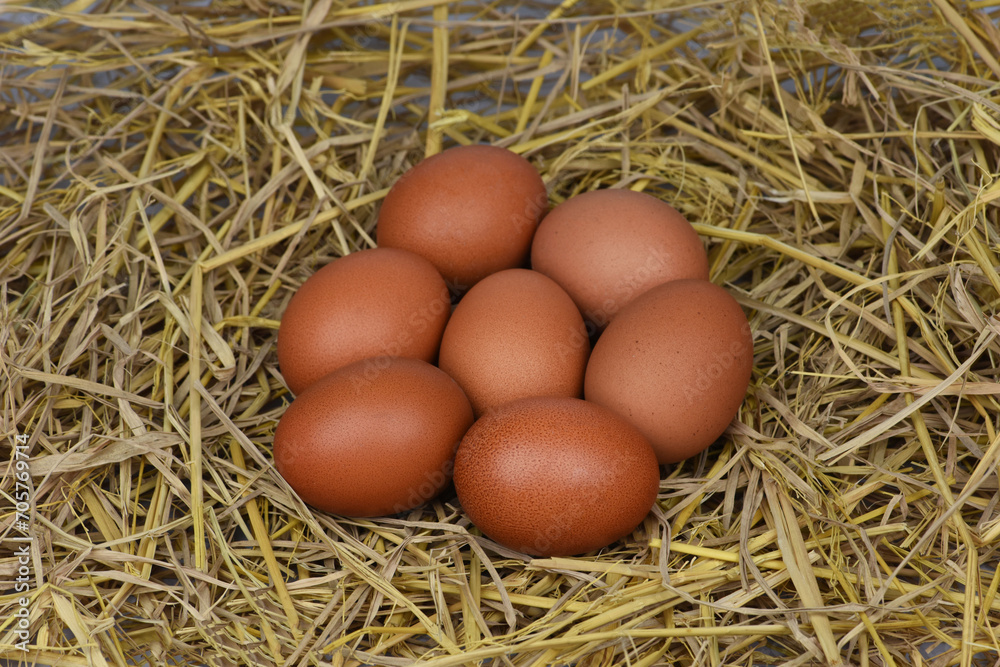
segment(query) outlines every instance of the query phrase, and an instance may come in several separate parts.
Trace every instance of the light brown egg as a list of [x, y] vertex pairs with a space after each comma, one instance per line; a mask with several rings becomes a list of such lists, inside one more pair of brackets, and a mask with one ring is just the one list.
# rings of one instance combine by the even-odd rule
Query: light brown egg
[[534, 238], [531, 255], [532, 268], [551, 277], [568, 292], [591, 326], [600, 331], [628, 303], [653, 286], [676, 279], [695, 278], [705, 280], [709, 279], [707, 255], [696, 232], [686, 219], [668, 204], [650, 195], [636, 191], [615, 189], [590, 191], [573, 197], [555, 207], [542, 221]]
[[379, 246], [408, 249], [430, 260], [449, 283], [460, 293], [491, 273], [525, 265], [533, 234], [548, 205], [547, 193], [542, 179], [530, 162], [510, 150], [489, 145], [471, 145], [451, 148], [424, 160], [408, 171], [393, 185], [381, 206], [376, 232]]
[[277, 342], [279, 368], [292, 393], [299, 394], [310, 384], [333, 370], [358, 360], [381, 355], [412, 357], [429, 362], [436, 360], [442, 334], [451, 311], [450, 295], [444, 280], [432, 265], [420, 256], [401, 249], [380, 248], [359, 251], [333, 261], [309, 277], [295, 293], [282, 316]]
[[305, 503], [329, 513], [355, 517], [390, 515], [416, 507], [436, 496], [451, 480], [454, 450], [473, 421], [471, 407], [458, 385], [442, 371], [426, 362], [405, 358], [380, 357], [355, 362], [321, 378], [296, 397], [280, 419], [274, 437], [274, 461], [279, 472]]
[[521, 399], [493, 409], [478, 420], [466, 434], [456, 454], [454, 482], [460, 502], [474, 524], [490, 538], [510, 548], [535, 556], [561, 556], [579, 554], [605, 547], [631, 533], [650, 511], [659, 490], [659, 470], [654, 452], [644, 437], [631, 425], [607, 409], [582, 400], [569, 398], [538, 397]]
[[526, 396], [555, 396], [578, 397], [582, 394], [584, 373], [590, 346], [582, 317], [570, 298], [554, 281], [539, 273], [524, 269], [509, 269], [489, 276], [474, 286], [457, 305], [443, 335], [438, 366], [458, 382], [469, 398], [477, 416], [494, 406]]
[[673, 463], [700, 453], [722, 435], [736, 414], [747, 392], [753, 364], [753, 340], [748, 321], [740, 305], [726, 290], [705, 280], [677, 280], [654, 287], [633, 301], [615, 317], [595, 345], [586, 371], [585, 399], [614, 410], [632, 423], [649, 439], [661, 463]]

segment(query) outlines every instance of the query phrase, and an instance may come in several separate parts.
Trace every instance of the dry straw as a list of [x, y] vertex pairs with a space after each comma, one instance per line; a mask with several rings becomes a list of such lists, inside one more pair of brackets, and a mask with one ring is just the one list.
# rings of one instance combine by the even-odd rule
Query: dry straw
[[[462, 0], [404, 0], [383, 4], [225, 2], [5, 2], [0, 23], [0, 426], [4, 434], [0, 522], [0, 654], [8, 660], [51, 665], [540, 665], [996, 665], [1000, 619], [998, 560], [1000, 200], [1000, 11], [988, 0], [649, 2], [480, 3]], [[726, 436], [704, 455], [667, 469], [656, 508], [630, 538], [586, 557], [529, 560], [478, 535], [451, 494], [405, 516], [351, 521], [314, 512], [298, 500], [271, 466], [271, 434], [289, 397], [275, 365], [275, 327], [291, 294], [319, 265], [372, 244], [379, 201], [404, 169], [443, 147], [478, 142], [506, 145], [539, 167], [555, 202], [598, 186], [645, 190], [673, 204], [695, 223], [710, 253], [712, 273], [747, 309], [756, 338], [756, 364], [747, 400]], [[31, 456], [30, 509], [17, 515], [17, 450]], [[17, 649], [19, 613], [30, 614], [26, 654]], [[20, 553], [25, 528], [32, 535], [28, 558]]]

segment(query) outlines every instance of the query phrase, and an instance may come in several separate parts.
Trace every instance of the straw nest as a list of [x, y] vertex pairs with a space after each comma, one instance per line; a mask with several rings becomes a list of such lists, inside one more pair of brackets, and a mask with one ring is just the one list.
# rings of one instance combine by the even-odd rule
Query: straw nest
[[[0, 570], [0, 655], [52, 665], [408, 665], [844, 665], [996, 664], [1000, 618], [998, 470], [1000, 166], [1000, 32], [995, 2], [892, 0], [876, 6], [854, 1], [477, 3], [463, 0], [409, 0], [365, 6], [337, 2], [49, 2], [7, 2], [0, 29], [0, 260], [3, 463]], [[654, 193], [688, 215], [707, 244], [713, 277], [743, 304], [756, 334], [756, 364], [747, 400], [725, 437], [700, 457], [666, 468], [655, 509], [633, 535], [607, 549], [578, 558], [527, 559], [478, 535], [451, 493], [405, 516], [355, 521], [316, 513], [299, 501], [271, 465], [271, 437], [289, 396], [276, 366], [275, 327], [291, 294], [319, 265], [372, 244], [380, 199], [404, 169], [446, 146], [477, 142], [505, 145], [529, 158], [544, 176], [554, 203], [594, 187], [624, 187]], [[29, 614], [30, 638], [20, 651], [17, 614]], [[30, 457], [30, 483], [17, 479], [19, 452]]]

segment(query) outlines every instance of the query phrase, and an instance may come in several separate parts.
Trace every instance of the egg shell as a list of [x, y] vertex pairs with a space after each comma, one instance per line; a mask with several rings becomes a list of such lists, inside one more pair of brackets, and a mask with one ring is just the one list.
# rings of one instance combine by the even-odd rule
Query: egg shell
[[580, 397], [590, 344], [582, 317], [570, 297], [554, 281], [539, 273], [524, 269], [508, 269], [489, 276], [474, 286], [457, 305], [443, 334], [438, 366], [458, 382], [469, 398], [477, 416], [491, 407], [519, 398], [531, 396], [555, 396]]
[[395, 514], [418, 506], [436, 496], [451, 481], [454, 451], [473, 420], [470, 404], [457, 384], [442, 371], [424, 361], [406, 358], [379, 357], [355, 362], [321, 378], [293, 400], [280, 419], [274, 435], [273, 448], [275, 464], [282, 476], [307, 504], [329, 513], [355, 517], [369, 517]]
[[629, 190], [614, 189], [590, 191], [570, 198], [557, 206], [543, 219], [534, 237], [531, 254], [531, 268], [552, 278], [568, 292], [594, 330], [601, 330], [627, 304], [653, 286], [676, 279], [709, 279], [708, 259], [699, 237], [688, 221], [670, 205], [651, 195]]
[[444, 328], [451, 313], [451, 299], [446, 283], [430, 262], [411, 252], [392, 248], [378, 248], [359, 251], [335, 260], [320, 269], [306, 280], [292, 297], [282, 317], [277, 342], [279, 367], [288, 386], [297, 395], [313, 382], [336, 369], [362, 359], [382, 355], [411, 357], [429, 362], [435, 362]]
[[451, 148], [424, 160], [406, 172], [391, 188], [381, 205], [376, 232], [379, 246], [408, 249], [430, 260], [456, 291], [461, 292], [493, 272], [526, 265], [533, 235], [541, 217], [548, 207], [546, 188], [538, 172], [526, 159], [504, 148], [485, 145], [471, 145]]
[[736, 414], [747, 392], [753, 366], [753, 341], [750, 327], [742, 308], [725, 289], [704, 280], [678, 280], [656, 286], [634, 300], [616, 316], [595, 344], [586, 372], [585, 397], [620, 414], [634, 424], [649, 439], [661, 463], [677, 462], [701, 452], [721, 436]]
[[530, 397], [508, 403], [489, 411], [474, 424], [462, 441], [456, 454], [454, 481], [459, 500], [473, 523], [494, 541], [513, 549], [536, 556], [567, 556], [600, 549], [631, 533], [650, 511], [659, 489], [659, 470], [652, 447], [636, 429], [611, 411], [580, 399], [552, 397]]

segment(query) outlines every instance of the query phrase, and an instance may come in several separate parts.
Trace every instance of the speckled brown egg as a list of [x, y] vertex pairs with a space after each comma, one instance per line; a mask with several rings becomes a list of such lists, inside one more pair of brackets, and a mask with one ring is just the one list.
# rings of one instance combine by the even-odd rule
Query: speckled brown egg
[[381, 355], [409, 357], [431, 362], [436, 360], [442, 334], [451, 311], [450, 295], [446, 283], [431, 263], [416, 254], [401, 249], [379, 248], [359, 251], [333, 261], [309, 277], [294, 294], [282, 317], [277, 340], [277, 351], [280, 370], [289, 388], [297, 394], [329, 372], [358, 360]]
[[379, 357], [355, 362], [321, 378], [296, 397], [281, 417], [275, 432], [273, 446], [276, 468], [306, 504], [330, 513], [354, 517], [368, 517], [394, 514], [411, 509], [435, 497], [451, 479], [454, 450], [473, 421], [471, 407], [458, 385], [441, 370], [423, 361], [406, 358]]
[[753, 362], [753, 341], [748, 321], [740, 305], [726, 290], [705, 280], [679, 280], [656, 286], [634, 300], [616, 316], [595, 345], [586, 371], [585, 392], [586, 399], [609, 408], [632, 422], [649, 439], [661, 463], [677, 462], [701, 452], [721, 436], [737, 413], [748, 389]]
[[524, 269], [509, 269], [489, 276], [474, 286], [457, 305], [443, 335], [438, 366], [458, 382], [469, 398], [477, 416], [493, 406], [526, 396], [555, 396], [578, 397], [582, 395], [584, 373], [590, 346], [583, 320], [572, 300], [554, 281], [539, 273]]
[[670, 205], [651, 195], [629, 190], [614, 189], [590, 191], [573, 197], [558, 205], [544, 218], [534, 237], [531, 254], [532, 268], [551, 277], [569, 293], [591, 326], [600, 331], [627, 304], [653, 286], [673, 280], [690, 278], [709, 280], [707, 255], [696, 232], [687, 220]]
[[454, 480], [460, 503], [474, 524], [488, 537], [512, 549], [536, 556], [560, 556], [578, 554], [603, 548], [631, 533], [649, 512], [657, 496], [660, 472], [651, 446], [633, 426], [603, 407], [574, 398], [534, 397], [515, 401], [493, 409], [478, 420], [464, 437], [456, 454]]
[[525, 265], [536, 226], [549, 205], [545, 186], [538, 172], [526, 159], [505, 148], [483, 145], [472, 145], [451, 148], [426, 159], [405, 173], [391, 188], [380, 208], [376, 232], [379, 246], [408, 249], [430, 260], [451, 285], [460, 293], [493, 272]]

